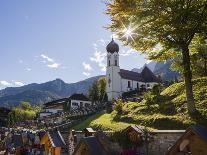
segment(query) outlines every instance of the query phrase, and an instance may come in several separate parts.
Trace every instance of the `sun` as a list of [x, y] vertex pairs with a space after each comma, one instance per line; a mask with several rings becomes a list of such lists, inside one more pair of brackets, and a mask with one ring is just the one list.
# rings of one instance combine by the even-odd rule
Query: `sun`
[[126, 41], [131, 41], [131, 40], [135, 42], [134, 39], [134, 38], [136, 34], [135, 32], [134, 34], [134, 30], [136, 29], [136, 27], [132, 27], [132, 26], [131, 22], [127, 28], [123, 23], [123, 27], [124, 27], [122, 31], [120, 32], [123, 34], [122, 38], [126, 38], [128, 40]]

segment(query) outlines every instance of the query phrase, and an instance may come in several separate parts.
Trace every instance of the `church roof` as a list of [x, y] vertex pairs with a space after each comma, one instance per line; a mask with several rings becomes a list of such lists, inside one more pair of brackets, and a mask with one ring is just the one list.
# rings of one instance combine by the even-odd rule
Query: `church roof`
[[107, 52], [114, 53], [115, 52], [119, 52], [119, 47], [117, 43], [113, 40], [113, 39], [112, 37], [112, 41], [108, 44], [106, 48]]
[[119, 73], [121, 77], [121, 78], [125, 79], [134, 80], [132, 81], [148, 82], [158, 82], [158, 79], [150, 69], [146, 66], [145, 66], [141, 73], [139, 73], [132, 71], [122, 69], [121, 68]]
[[146, 66], [145, 66], [141, 73], [142, 78], [146, 81], [144, 82], [158, 82], [159, 80], [158, 79], [150, 69]]
[[122, 69], [121, 68], [119, 73], [122, 78], [131, 80], [144, 82], [144, 79], [142, 78], [140, 73], [135, 72], [127, 70]]

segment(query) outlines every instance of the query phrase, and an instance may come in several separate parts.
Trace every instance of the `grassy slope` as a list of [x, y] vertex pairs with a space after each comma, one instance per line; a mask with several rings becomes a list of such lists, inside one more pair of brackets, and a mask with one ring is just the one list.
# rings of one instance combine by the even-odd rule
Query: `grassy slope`
[[123, 112], [119, 115], [114, 111], [110, 114], [99, 114], [91, 117], [79, 125], [74, 128], [77, 129], [82, 129], [86, 127], [90, 126], [94, 128], [100, 128], [106, 130], [110, 129], [113, 130], [119, 130], [124, 128], [131, 124], [135, 124], [152, 128], [159, 129], [186, 129], [189, 125], [198, 123], [200, 124], [207, 125], [207, 78], [201, 78], [199, 79], [193, 80], [193, 87], [196, 106], [199, 112], [193, 119], [188, 116], [186, 105], [185, 92], [184, 83], [180, 83], [174, 84], [167, 88], [161, 93], [161, 97], [158, 104], [151, 106], [149, 110], [145, 105], [145, 101], [138, 103], [131, 102], [127, 103], [123, 106]]

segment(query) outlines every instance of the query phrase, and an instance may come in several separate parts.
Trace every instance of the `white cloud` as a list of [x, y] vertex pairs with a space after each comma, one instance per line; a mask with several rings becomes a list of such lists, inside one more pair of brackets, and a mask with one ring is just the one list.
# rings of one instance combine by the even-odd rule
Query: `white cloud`
[[49, 62], [54, 62], [54, 59], [51, 58], [43, 54], [39, 55], [44, 59], [48, 61]]
[[44, 54], [39, 55], [42, 56], [40, 57], [44, 59], [41, 61], [42, 63], [46, 64], [47, 67], [52, 69], [56, 69], [60, 67], [61, 65], [61, 64], [57, 62], [52, 58], [51, 58], [48, 56]]
[[4, 86], [8, 86], [12, 85], [12, 84], [6, 81], [0, 81], [0, 84]]
[[95, 54], [94, 52], [93, 57], [90, 57], [90, 59], [92, 62], [96, 62], [97, 63], [99, 67], [104, 67], [105, 66], [104, 62], [106, 55], [106, 53], [103, 53], [99, 51], [95, 51]]
[[101, 68], [102, 73], [103, 72], [106, 72], [106, 66], [105, 66]]
[[24, 86], [25, 84], [21, 82], [17, 81], [16, 81], [13, 83], [17, 86]]
[[26, 68], [27, 71], [31, 71], [31, 68]]
[[17, 61], [21, 64], [23, 63], [23, 60], [22, 61], [21, 59]]
[[90, 64], [83, 62], [82, 64], [85, 70], [90, 71], [92, 71], [93, 70]]
[[57, 68], [62, 64], [56, 63], [52, 63], [54, 64], [48, 64], [47, 66], [50, 68]]
[[88, 76], [90, 76], [90, 73], [88, 72], [83, 72], [83, 75]]
[[120, 56], [129, 56], [135, 53], [136, 53], [136, 51], [132, 49], [128, 49], [130, 50], [123, 50], [120, 52]]

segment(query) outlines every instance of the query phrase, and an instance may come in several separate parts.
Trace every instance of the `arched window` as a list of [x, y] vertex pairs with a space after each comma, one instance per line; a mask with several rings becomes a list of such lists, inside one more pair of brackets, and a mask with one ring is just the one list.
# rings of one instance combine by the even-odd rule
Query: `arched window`
[[137, 89], [139, 89], [139, 83], [137, 81]]
[[108, 62], [108, 66], [110, 66], [110, 59]]
[[115, 66], [119, 66], [117, 64], [117, 60], [115, 60]]
[[131, 84], [129, 80], [128, 82], [128, 88], [132, 87], [131, 86]]

